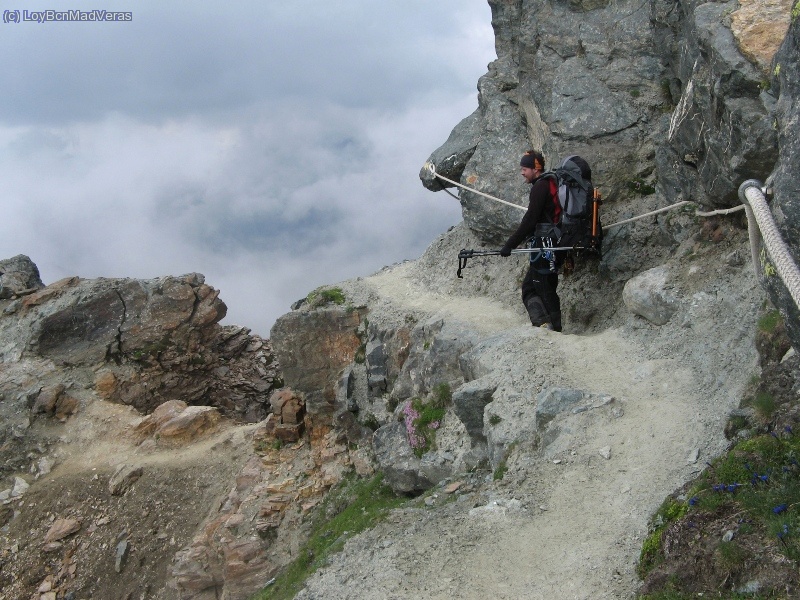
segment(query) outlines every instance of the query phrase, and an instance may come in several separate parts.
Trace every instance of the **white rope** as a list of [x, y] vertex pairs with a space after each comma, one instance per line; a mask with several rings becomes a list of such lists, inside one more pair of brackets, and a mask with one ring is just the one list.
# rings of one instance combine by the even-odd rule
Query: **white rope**
[[747, 212], [749, 229], [751, 232], [751, 249], [757, 276], [761, 261], [758, 255], [758, 235], [752, 236], [754, 230], [759, 233], [767, 252], [775, 267], [796, 305], [800, 308], [800, 271], [787, 245], [782, 238], [762, 191], [760, 183], [754, 180], [750, 180], [743, 183], [739, 190], [739, 195], [742, 200], [747, 202], [748, 207]]
[[[606, 230], [621, 225], [638, 220], [677, 208], [684, 205], [691, 204], [697, 204], [696, 202], [686, 200], [634, 217], [603, 227]], [[704, 217], [708, 217], [718, 215], [725, 215], [742, 210], [746, 208], [743, 204], [739, 206], [727, 209], [721, 209], [708, 212], [695, 211], [695, 216]]]
[[693, 202], [689, 201], [682, 201], [677, 203], [634, 217], [605, 226], [604, 227], [605, 230], [652, 216], [664, 212], [668, 211]]
[[[443, 176], [437, 173], [435, 167], [432, 163], [427, 162], [424, 167], [428, 169], [433, 176], [471, 192], [478, 194], [487, 198], [521, 210], [526, 211], [527, 207], [512, 203], [479, 191]], [[696, 202], [686, 200], [640, 215], [602, 227], [606, 230], [625, 224], [640, 220], [658, 214], [689, 204], [696, 204]], [[729, 214], [744, 209], [744, 206], [734, 207], [734, 208], [705, 212], [696, 211], [695, 216], [707, 217], [717, 215]]]
[[526, 207], [506, 201], [466, 186], [460, 183], [447, 178], [437, 173], [433, 164], [428, 162], [424, 165], [432, 174], [433, 176], [448, 182], [459, 187], [471, 192], [478, 194], [487, 198], [521, 210], [526, 211]]
[[735, 207], [727, 209], [721, 209], [709, 212], [703, 212], [697, 211], [695, 216], [708, 217], [718, 215], [725, 215], [730, 214], [743, 210], [747, 210], [747, 205], [743, 204], [742, 205]]
[[[798, 308], [800, 308], [800, 271], [787, 245], [783, 240], [762, 191], [760, 181], [748, 180], [739, 187], [739, 196], [743, 203], [741, 206], [707, 212], [695, 211], [695, 216], [704, 217], [729, 214], [742, 210], [746, 211], [748, 223], [748, 232], [754, 269], [758, 278], [760, 275], [761, 259], [759, 255], [759, 246], [763, 243], [770, 258], [773, 262], [778, 273]], [[471, 188], [438, 174], [433, 164], [429, 162], [424, 165], [433, 176], [471, 192], [524, 211], [525, 207], [511, 203]], [[639, 220], [689, 204], [697, 204], [692, 201], [682, 201], [672, 205], [605, 226], [605, 230]]]

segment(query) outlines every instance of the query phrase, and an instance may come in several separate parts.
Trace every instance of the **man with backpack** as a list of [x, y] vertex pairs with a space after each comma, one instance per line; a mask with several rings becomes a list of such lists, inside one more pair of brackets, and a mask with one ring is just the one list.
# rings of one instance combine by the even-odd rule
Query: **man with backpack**
[[549, 252], [544, 248], [553, 237], [551, 233], [555, 225], [559, 223], [561, 210], [557, 195], [558, 189], [556, 179], [549, 177], [543, 177], [545, 166], [543, 155], [539, 151], [531, 150], [523, 155], [520, 162], [521, 173], [526, 182], [532, 184], [529, 197], [529, 206], [517, 230], [513, 233], [500, 251], [500, 255], [506, 257], [511, 256], [511, 251], [524, 241], [534, 238], [542, 251], [531, 254], [530, 266], [521, 286], [522, 300], [533, 326], [540, 327], [560, 332], [562, 328], [560, 299], [557, 293], [558, 277], [558, 268], [563, 257], [561, 253]]

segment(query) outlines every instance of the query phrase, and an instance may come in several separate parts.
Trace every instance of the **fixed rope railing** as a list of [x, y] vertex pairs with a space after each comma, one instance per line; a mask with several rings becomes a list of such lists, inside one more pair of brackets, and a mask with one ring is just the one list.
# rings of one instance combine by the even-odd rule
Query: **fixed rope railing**
[[[506, 201], [462, 184], [437, 173], [435, 167], [432, 163], [428, 162], [424, 165], [434, 177], [450, 183], [458, 187], [486, 198], [512, 207], [524, 211], [528, 209], [518, 204]], [[606, 230], [643, 219], [690, 204], [697, 204], [692, 201], [684, 200], [668, 206], [661, 208], [636, 216], [608, 225], [604, 225], [602, 229]], [[707, 212], [695, 211], [696, 216], [707, 217], [718, 215], [728, 214], [745, 209], [744, 205], [728, 209], [723, 209]]]
[[768, 205], [762, 183], [756, 180], [746, 180], [739, 188], [739, 197], [744, 204], [747, 215], [752, 257], [755, 271], [758, 277], [761, 263], [758, 247], [762, 241], [769, 257], [772, 261], [778, 274], [789, 292], [797, 307], [800, 308], [800, 271], [787, 245], [782, 238]]
[[[769, 257], [775, 265], [776, 271], [785, 285], [796, 305], [800, 310], [800, 271], [787, 245], [782, 238], [768, 205], [763, 184], [756, 180], [752, 179], [743, 182], [738, 191], [742, 206], [705, 212], [695, 211], [695, 216], [704, 217], [729, 214], [742, 210], [746, 211], [748, 226], [748, 233], [754, 270], [758, 278], [761, 263], [759, 247], [763, 244]], [[500, 203], [525, 211], [526, 207], [506, 201], [462, 184], [437, 173], [434, 165], [429, 162], [424, 165], [433, 176], [461, 188]], [[646, 218], [686, 205], [697, 203], [690, 201], [682, 201], [677, 203], [605, 226], [605, 230]]]

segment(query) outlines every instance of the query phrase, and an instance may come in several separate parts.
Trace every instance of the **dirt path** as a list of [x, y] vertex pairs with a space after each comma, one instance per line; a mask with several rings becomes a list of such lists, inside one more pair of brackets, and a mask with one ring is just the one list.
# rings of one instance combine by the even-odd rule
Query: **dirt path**
[[[489, 300], [447, 297], [414, 285], [410, 265], [371, 278], [368, 282], [377, 296], [387, 299], [400, 311], [410, 308], [432, 312], [443, 311], [485, 333], [518, 332], [520, 351], [514, 354], [515, 368], [540, 369], [544, 355], [554, 363], [573, 365], [572, 378], [563, 385], [615, 398], [610, 404], [554, 420], [544, 450], [522, 443], [510, 457], [506, 476], [496, 483], [488, 476], [479, 490], [452, 499], [439, 492], [430, 497], [435, 510], [425, 507], [398, 512], [392, 520], [351, 540], [332, 564], [315, 575], [299, 598], [412, 598], [607, 599], [632, 598], [639, 583], [634, 570], [649, 519], [667, 495], [677, 489], [725, 446], [721, 423], [739, 399], [719, 389], [704, 389], [703, 379], [687, 360], [693, 351], [673, 356], [652, 351], [650, 339], [637, 337], [636, 331], [616, 329], [589, 336], [566, 335], [532, 330], [521, 316]], [[703, 343], [687, 333], [686, 344]]]

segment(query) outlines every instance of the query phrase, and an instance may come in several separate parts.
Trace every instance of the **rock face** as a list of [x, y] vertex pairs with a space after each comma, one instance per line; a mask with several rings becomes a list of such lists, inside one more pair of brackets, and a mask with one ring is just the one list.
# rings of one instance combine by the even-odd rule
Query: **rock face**
[[290, 388], [305, 391], [306, 410], [312, 415], [319, 415], [328, 418], [332, 415], [337, 381], [344, 367], [353, 361], [362, 342], [359, 332], [363, 315], [359, 309], [345, 309], [337, 307], [326, 307], [320, 310], [303, 310], [290, 312], [277, 320], [270, 333], [272, 345], [281, 357], [281, 364], [284, 380]]
[[19, 255], [10, 259], [0, 261], [0, 299], [7, 299], [31, 293], [45, 286], [41, 281], [38, 269], [28, 256], [23, 255]]
[[[637, 1], [607, 2], [552, 2], [548, 0], [519, 0], [510, 2], [490, 1], [498, 56], [479, 83], [479, 108], [456, 127], [448, 140], [428, 158], [440, 174], [474, 188], [522, 205], [528, 194], [518, 175], [518, 156], [528, 148], [542, 149], [549, 166], [568, 154], [580, 154], [592, 164], [594, 183], [603, 190], [609, 212], [633, 209], [635, 215], [650, 207], [688, 199], [709, 206], [735, 206], [739, 182], [749, 178], [767, 178], [777, 158], [776, 135], [771, 112], [775, 101], [774, 91], [766, 90], [768, 65], [789, 24], [790, 1], [753, 0], [747, 3], [656, 0], [644, 5]], [[519, 221], [521, 213], [463, 190], [460, 194], [465, 223], [486, 243], [501, 242]], [[434, 191], [446, 184], [423, 169], [420, 176], [425, 186]], [[747, 15], [757, 11], [759, 31], [770, 31], [769, 39], [753, 30]]]
[[[267, 415], [269, 393], [277, 380], [268, 343], [241, 327], [222, 327], [217, 323], [225, 316], [226, 308], [217, 291], [205, 284], [202, 275], [191, 274], [180, 277], [166, 277], [152, 280], [68, 278], [4, 303], [0, 320], [0, 357], [5, 365], [40, 361], [58, 378], [58, 369], [74, 369], [73, 378], [62, 382], [77, 400], [92, 391], [105, 400], [129, 405], [147, 414], [166, 401], [179, 400], [187, 403], [217, 406], [225, 414], [253, 422], [263, 419]], [[34, 412], [49, 412], [62, 392], [45, 387], [38, 393]]]

